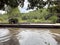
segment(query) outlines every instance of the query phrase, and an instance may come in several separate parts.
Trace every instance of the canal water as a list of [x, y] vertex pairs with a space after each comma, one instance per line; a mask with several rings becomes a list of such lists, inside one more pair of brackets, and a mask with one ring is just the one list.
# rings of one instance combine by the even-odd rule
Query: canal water
[[59, 42], [60, 44], [60, 29], [50, 29], [42, 28], [44, 29], [40, 28], [18, 28], [20, 29], [16, 28], [4, 28], [0, 29], [0, 45], [60, 45]]

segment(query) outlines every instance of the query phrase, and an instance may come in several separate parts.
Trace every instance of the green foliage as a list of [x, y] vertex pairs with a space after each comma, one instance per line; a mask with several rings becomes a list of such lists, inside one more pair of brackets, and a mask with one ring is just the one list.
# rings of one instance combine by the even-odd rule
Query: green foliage
[[18, 4], [17, 0], [7, 0], [10, 2], [7, 2], [7, 5], [9, 5], [14, 8], [15, 7], [19, 6], [18, 5]]
[[8, 19], [13, 18], [17, 17], [16, 18], [18, 19], [19, 23], [26, 23], [24, 22], [29, 23], [55, 23], [57, 19], [57, 16], [54, 16], [57, 14], [55, 14], [47, 20], [45, 20], [45, 16], [47, 16], [50, 12], [46, 9], [41, 9], [27, 13], [24, 14], [19, 12], [20, 11], [16, 8], [12, 9], [10, 13], [2, 15], [0, 15], [0, 20], [3, 20], [0, 22], [8, 23]]
[[6, 4], [12, 7], [13, 8], [17, 7], [18, 5], [18, 4], [17, 0], [0, 0], [0, 8], [3, 8], [4, 4]]
[[42, 0], [28, 0], [31, 4], [30, 3], [31, 8], [34, 8], [35, 6], [39, 8], [43, 8], [46, 4], [47, 3]]
[[36, 23], [55, 23], [57, 19], [57, 16], [54, 16], [54, 15], [47, 20], [45, 20], [45, 15], [46, 17], [49, 13], [50, 12], [46, 9], [40, 9], [29, 13], [21, 14], [20, 13], [19, 19], [18, 17], [20, 24], [21, 22], [25, 22]]
[[7, 14], [3, 14], [5, 15], [0, 15], [0, 23], [8, 23], [8, 20], [7, 22], [8, 18]]
[[53, 16], [48, 19], [52, 21], [50, 22], [56, 23], [56, 22], [58, 18], [56, 15]]
[[16, 8], [12, 8], [10, 12], [7, 14], [11, 15], [15, 15], [20, 13], [17, 7]]

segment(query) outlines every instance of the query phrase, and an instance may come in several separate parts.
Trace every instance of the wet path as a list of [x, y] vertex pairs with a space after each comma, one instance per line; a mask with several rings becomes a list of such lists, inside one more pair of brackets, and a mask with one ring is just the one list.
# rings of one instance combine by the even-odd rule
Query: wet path
[[[60, 34], [60, 29], [49, 29], [43, 28], [45, 29], [39, 28], [20, 28], [18, 29], [14, 30], [16, 29], [12, 30], [11, 29], [12, 33], [17, 34], [22, 32], [23, 31], [30, 30], [28, 31], [33, 31], [33, 32], [37, 30], [38, 31], [42, 30], [47, 31], [48, 30], [53, 33], [53, 34], [55, 37], [55, 38], [59, 43], [60, 41], [60, 36], [59, 35], [55, 35], [56, 33], [59, 34]], [[21, 38], [21, 37], [20, 36], [20, 38]]]
[[[36, 40], [39, 40], [35, 38], [37, 38], [42, 35], [40, 35], [39, 34], [42, 34], [40, 33], [42, 31], [44, 32], [44, 31], [47, 31], [46, 33], [48, 34], [47, 32], [48, 32], [48, 30], [54, 35], [54, 37], [56, 39], [56, 41], [60, 43], [60, 29], [46, 29], [44, 28], [43, 30], [42, 28], [19, 28], [19, 29], [18, 28], [8, 28], [8, 30], [10, 30], [11, 34], [15, 35], [11, 38], [12, 40], [8, 41], [5, 45], [7, 45], [8, 43], [9, 45], [28, 45], [29, 43], [30, 45], [39, 45], [40, 41], [37, 42], [35, 42]], [[39, 33], [35, 33], [35, 32], [39, 32]], [[54, 41], [55, 42], [54, 45], [57, 45], [55, 44], [56, 42]], [[33, 42], [32, 42], [32, 39], [33, 39]], [[42, 43], [42, 45], [45, 45]], [[50, 39], [49, 37], [48, 39]], [[53, 44], [51, 43], [51, 45]], [[23, 37], [22, 34], [23, 34]], [[12, 44], [9, 44], [12, 43]], [[27, 36], [27, 35], [29, 35]], [[31, 36], [33, 36], [31, 37]], [[16, 38], [18, 38], [16, 39]], [[25, 40], [23, 41], [23, 40]], [[26, 42], [26, 41], [28, 41]], [[24, 43], [26, 43], [24, 44]], [[38, 35], [37, 34], [38, 34]], [[44, 34], [43, 35], [44, 35]], [[58, 34], [59, 34], [59, 35]], [[30, 37], [30, 38], [29, 37]], [[17, 40], [18, 39], [18, 40]], [[40, 40], [40, 39], [39, 39]], [[52, 40], [52, 39], [51, 39]], [[19, 40], [20, 40], [20, 41]], [[35, 41], [34, 41], [35, 40]], [[19, 42], [18, 41], [19, 41]], [[25, 42], [24, 42], [25, 41]], [[30, 42], [31, 41], [31, 42]], [[51, 41], [50, 41], [51, 42]], [[32, 42], [32, 43], [31, 43]], [[38, 43], [39, 42], [39, 43]], [[31, 44], [30, 43], [31, 43]], [[33, 44], [32, 43], [33, 43]], [[36, 43], [36, 44], [35, 43]], [[38, 43], [38, 44], [37, 43]], [[41, 45], [41, 44], [40, 45]], [[59, 45], [60, 45], [60, 44]]]

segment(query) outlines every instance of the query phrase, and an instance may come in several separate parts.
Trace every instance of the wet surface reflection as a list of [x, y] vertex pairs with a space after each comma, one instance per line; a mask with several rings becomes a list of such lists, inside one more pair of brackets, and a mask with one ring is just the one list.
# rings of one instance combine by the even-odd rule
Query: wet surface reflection
[[[0, 45], [60, 45], [59, 43], [60, 43], [60, 29], [42, 29], [42, 28], [7, 28], [7, 30], [9, 30], [10, 31], [10, 34], [9, 34], [11, 37], [10, 36], [8, 41], [1, 42], [1, 35], [4, 35], [4, 33], [3, 33], [4, 31], [2, 31], [3, 34], [1, 34], [1, 29], [0, 29], [0, 34], [1, 34], [0, 36]], [[6, 33], [9, 33], [9, 32], [6, 31]], [[8, 37], [8, 35], [7, 36], [5, 35], [6, 37]], [[3, 28], [5, 30], [6, 28]], [[7, 40], [7, 39], [4, 39]], [[51, 36], [49, 37], [49, 36]], [[44, 38], [42, 39], [42, 38]], [[44, 40], [43, 39], [44, 39]], [[50, 41], [50, 42], [49, 42]]]

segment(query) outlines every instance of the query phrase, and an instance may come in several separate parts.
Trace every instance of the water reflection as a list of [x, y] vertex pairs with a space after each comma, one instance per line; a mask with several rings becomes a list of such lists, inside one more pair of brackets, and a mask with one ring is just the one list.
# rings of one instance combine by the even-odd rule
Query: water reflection
[[8, 29], [4, 28], [2, 29], [0, 29], [0, 45], [19, 45], [19, 43], [16, 37], [14, 37]]
[[8, 29], [0, 29], [0, 41], [3, 42], [10, 40], [10, 36], [11, 37], [10, 33]]
[[[9, 36], [11, 34], [12, 36], [8, 39], [10, 40], [4, 41], [3, 45], [8, 45], [6, 44], [11, 45], [58, 45], [59, 44], [60, 45], [59, 42], [60, 44], [60, 29], [37, 29], [33, 28], [35, 29], [31, 28], [18, 28], [20, 29], [16, 28], [7, 28], [9, 29], [5, 29], [2, 31], [0, 29], [0, 33], [2, 32], [2, 33], [6, 32], [7, 35], [9, 32]], [[1, 36], [0, 35], [0, 40], [1, 40]], [[7, 38], [8, 36], [5, 35]], [[3, 35], [5, 34], [1, 34], [2, 35]], [[9, 31], [8, 32], [8, 30], [9, 30]], [[1, 45], [2, 45], [2, 44], [1, 43]], [[1, 41], [0, 41], [0, 42], [1, 42]]]
[[21, 38], [23, 38], [19, 40], [21, 45], [57, 45], [57, 41], [53, 38], [49, 31], [43, 31], [45, 30], [37, 31], [33, 31], [25, 30], [27, 31], [23, 31], [19, 34], [17, 35], [21, 35]]

